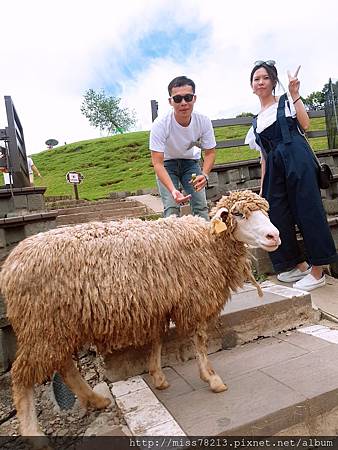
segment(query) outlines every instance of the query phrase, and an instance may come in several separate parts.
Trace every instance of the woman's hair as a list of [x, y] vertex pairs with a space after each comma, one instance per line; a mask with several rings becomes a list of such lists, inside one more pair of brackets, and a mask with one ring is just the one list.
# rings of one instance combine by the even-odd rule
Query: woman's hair
[[273, 93], [279, 81], [277, 70], [275, 66], [276, 65], [270, 65], [264, 62], [258, 65], [255, 65], [251, 72], [250, 77], [250, 83], [252, 86], [253, 78], [255, 73], [258, 69], [263, 68], [267, 71], [268, 75], [271, 80], [273, 84]]

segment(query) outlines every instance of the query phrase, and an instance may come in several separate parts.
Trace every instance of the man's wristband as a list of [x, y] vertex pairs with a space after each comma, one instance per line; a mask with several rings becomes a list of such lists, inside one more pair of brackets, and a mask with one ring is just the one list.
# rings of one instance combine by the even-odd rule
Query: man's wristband
[[207, 183], [209, 182], [209, 177], [206, 173], [202, 172], [202, 174], [205, 178]]
[[294, 104], [301, 99], [300, 95], [296, 100], [293, 101], [293, 105]]

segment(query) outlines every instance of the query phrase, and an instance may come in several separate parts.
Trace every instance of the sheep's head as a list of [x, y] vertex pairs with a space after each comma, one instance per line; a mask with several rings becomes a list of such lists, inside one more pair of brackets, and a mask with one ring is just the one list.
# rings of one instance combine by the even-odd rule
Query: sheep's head
[[268, 202], [264, 199], [251, 191], [247, 190], [245, 191], [238, 191], [230, 192], [229, 196], [223, 196], [212, 211], [211, 232], [215, 234], [220, 235], [226, 231], [225, 235], [230, 236], [239, 241], [255, 247], [260, 247], [268, 251], [273, 251], [277, 249], [280, 244], [279, 233], [277, 229], [270, 221], [267, 214], [269, 207]]

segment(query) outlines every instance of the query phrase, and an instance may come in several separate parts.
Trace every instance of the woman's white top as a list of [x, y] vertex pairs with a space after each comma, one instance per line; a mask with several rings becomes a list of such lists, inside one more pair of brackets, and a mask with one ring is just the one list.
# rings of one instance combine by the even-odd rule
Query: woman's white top
[[[277, 112], [279, 97], [277, 102], [273, 104], [263, 111], [258, 114], [257, 119], [257, 133], [261, 133], [265, 129], [267, 128], [275, 122], [277, 118]], [[245, 144], [248, 144], [250, 148], [256, 150], [261, 151], [260, 146], [256, 142], [255, 133], [254, 135], [253, 127], [251, 127], [248, 132], [245, 139]], [[289, 103], [285, 102], [285, 117], [296, 117], [296, 111], [290, 94], [286, 94], [288, 95]]]

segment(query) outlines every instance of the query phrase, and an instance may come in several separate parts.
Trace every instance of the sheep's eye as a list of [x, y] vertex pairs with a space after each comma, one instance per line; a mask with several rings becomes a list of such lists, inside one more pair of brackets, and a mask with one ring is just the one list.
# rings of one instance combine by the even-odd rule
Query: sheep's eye
[[233, 212], [233, 215], [239, 218], [243, 219], [244, 217], [243, 213], [239, 212]]

